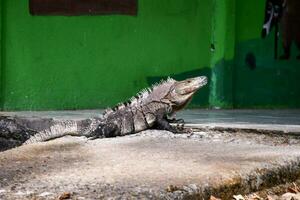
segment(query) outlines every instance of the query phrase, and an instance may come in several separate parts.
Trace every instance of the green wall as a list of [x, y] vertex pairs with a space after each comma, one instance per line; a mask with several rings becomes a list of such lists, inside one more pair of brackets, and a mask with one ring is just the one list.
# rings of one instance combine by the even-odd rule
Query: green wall
[[[3, 11], [3, 4], [4, 3], [0, 2], [0, 103], [3, 98], [2, 97], [3, 83], [2, 79], [3, 73], [2, 74], [3, 58], [3, 52], [4, 48], [3, 41], [3, 17], [2, 17], [4, 12]], [[0, 108], [1, 110], [1, 106], [0, 104]]]
[[[4, 11], [3, 15], [5, 23], [3, 35], [6, 39], [1, 43], [5, 48], [5, 59], [1, 70], [3, 74], [2, 81], [5, 85], [2, 89], [2, 106], [4, 110], [34, 110], [57, 109], [77, 109], [100, 108], [111, 105], [128, 98], [133, 95], [142, 88], [147, 86], [151, 77], [166, 76], [185, 73], [209, 67], [210, 61], [210, 17], [211, 7], [210, 0], [190, 0], [187, 4], [186, 0], [171, 0], [157, 1], [139, 0], [138, 17], [113, 15], [107, 16], [83, 16], [75, 17], [53, 16], [30, 16], [28, 10], [28, 1], [10, 0], [3, 0], [2, 4]], [[201, 101], [194, 104], [201, 105]]]
[[[274, 32], [265, 39], [261, 39], [261, 32], [264, 15], [264, 7], [265, 2], [261, 0], [251, 0], [251, 3], [243, 0], [237, 0], [236, 5], [236, 45], [235, 54], [234, 105], [238, 108], [250, 107], [259, 108], [300, 108], [300, 86], [299, 82], [300, 72], [300, 61], [296, 60], [296, 56], [299, 52], [294, 47], [290, 60], [274, 60]], [[254, 67], [249, 66], [246, 61], [246, 56], [252, 54], [255, 59], [256, 66]], [[282, 55], [282, 45], [280, 40], [279, 43], [279, 55]]]
[[[265, 0], [253, 0], [249, 1], [239, 0], [213, 0], [212, 25], [212, 32], [211, 43], [215, 45], [211, 55], [211, 69], [209, 106], [220, 108], [300, 108], [300, 86], [299, 82], [300, 72], [300, 61], [295, 59], [300, 52], [294, 46], [291, 60], [274, 60], [274, 31], [265, 39], [261, 39], [261, 33], [264, 16]], [[249, 64], [246, 59], [250, 57], [254, 60], [254, 65]], [[279, 40], [279, 55], [282, 55], [282, 44]]]
[[[191, 107], [230, 108], [300, 108], [300, 89], [298, 81], [300, 74], [300, 62], [295, 59], [295, 48], [292, 60], [286, 61], [273, 60], [273, 35], [264, 40], [260, 36], [264, 12], [264, 0], [240, 0], [151, 0], [139, 0], [138, 16], [133, 17], [120, 15], [67, 17], [63, 16], [29, 16], [28, 1], [8, 0], [1, 0], [0, 5], [1, 14], [0, 19], [0, 70], [1, 84], [0, 95], [1, 109], [6, 110], [39, 110], [62, 109], [86, 109], [103, 108], [124, 100], [135, 94], [141, 89], [161, 79], [170, 76], [180, 80], [190, 76], [206, 75], [209, 79], [209, 85], [200, 91], [191, 103]], [[255, 67], [249, 66], [245, 60], [248, 54], [255, 58]]]

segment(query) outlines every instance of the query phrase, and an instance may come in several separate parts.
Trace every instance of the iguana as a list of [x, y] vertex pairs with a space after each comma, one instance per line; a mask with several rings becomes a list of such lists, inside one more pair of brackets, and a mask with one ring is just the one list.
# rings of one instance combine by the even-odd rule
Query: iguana
[[177, 81], [171, 78], [156, 84], [149, 88], [143, 90], [127, 102], [118, 104], [116, 107], [107, 109], [101, 117], [78, 121], [72, 120], [67, 120], [52, 126], [48, 129], [35, 134], [28, 139], [24, 144], [28, 144], [42, 141], [46, 141], [51, 139], [68, 135], [85, 136], [90, 137], [93, 139], [97, 138], [121, 136], [140, 132], [144, 130], [153, 128], [154, 129], [166, 130], [174, 132], [178, 132], [178, 128], [170, 125], [171, 122], [183, 122], [183, 120], [169, 119], [174, 113], [182, 109], [189, 103], [196, 91], [207, 83], [207, 79], [204, 75], [199, 77], [191, 78], [181, 81]]

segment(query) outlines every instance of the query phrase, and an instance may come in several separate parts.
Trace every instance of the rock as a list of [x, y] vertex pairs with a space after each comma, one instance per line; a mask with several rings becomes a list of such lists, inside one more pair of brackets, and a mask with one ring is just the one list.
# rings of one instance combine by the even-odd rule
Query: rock
[[166, 189], [167, 192], [173, 192], [179, 189], [178, 187], [173, 185], [169, 185]]
[[63, 200], [71, 198], [71, 193], [67, 192], [65, 192], [59, 196], [58, 199], [59, 200]]
[[232, 197], [236, 200], [245, 200], [245, 198], [241, 195], [235, 195]]
[[268, 195], [267, 198], [267, 200], [278, 200], [280, 198], [276, 195]]
[[300, 200], [300, 193], [297, 194], [293, 193], [285, 193], [285, 194], [281, 196], [280, 200]]
[[209, 200], [222, 200], [218, 198], [217, 198], [213, 196], [212, 197], [211, 195]]
[[54, 194], [49, 192], [48, 192], [44, 192], [42, 193], [37, 196], [42, 197], [48, 196]]

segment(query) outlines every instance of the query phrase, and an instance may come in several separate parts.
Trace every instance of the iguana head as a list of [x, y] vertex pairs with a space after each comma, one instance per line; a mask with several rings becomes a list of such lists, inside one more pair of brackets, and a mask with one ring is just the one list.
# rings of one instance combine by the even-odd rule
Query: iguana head
[[170, 89], [170, 91], [167, 97], [168, 101], [170, 101], [172, 105], [173, 111], [177, 111], [181, 109], [186, 105], [187, 105], [192, 98], [196, 91], [202, 87], [207, 84], [207, 79], [204, 75], [199, 77], [191, 78], [181, 81], [176, 81]]
[[171, 113], [175, 112], [183, 108], [191, 99], [193, 95], [196, 91], [207, 83], [207, 79], [204, 75], [200, 77], [191, 78], [181, 81], [177, 81], [171, 78], [169, 78], [153, 85], [152, 87], [144, 89], [135, 96], [128, 101], [124, 103], [119, 104], [115, 107], [111, 109], [107, 109], [104, 113], [104, 117], [115, 111], [124, 109], [128, 106], [135, 107], [140, 107], [148, 104], [154, 102], [160, 102], [172, 105]]

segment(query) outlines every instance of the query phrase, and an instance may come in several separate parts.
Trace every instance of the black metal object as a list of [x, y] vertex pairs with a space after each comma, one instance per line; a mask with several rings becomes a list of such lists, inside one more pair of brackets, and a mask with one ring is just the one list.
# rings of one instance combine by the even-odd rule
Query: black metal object
[[274, 40], [275, 38], [274, 45], [274, 58], [277, 59], [278, 57], [278, 44], [279, 32], [278, 23], [276, 23], [275, 26], [275, 31], [274, 35], [275, 33]]
[[265, 38], [270, 33], [273, 28], [275, 29], [274, 38], [274, 58], [277, 59], [278, 57], [278, 48], [279, 28], [279, 24], [283, 14], [284, 6], [284, 0], [266, 0], [265, 13], [264, 23], [262, 31], [262, 38]]

